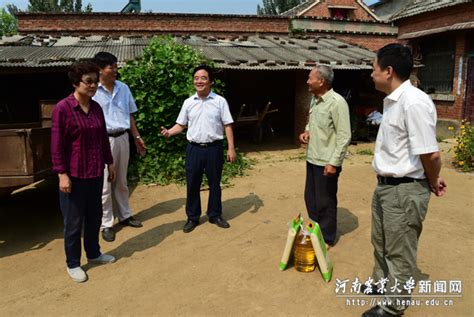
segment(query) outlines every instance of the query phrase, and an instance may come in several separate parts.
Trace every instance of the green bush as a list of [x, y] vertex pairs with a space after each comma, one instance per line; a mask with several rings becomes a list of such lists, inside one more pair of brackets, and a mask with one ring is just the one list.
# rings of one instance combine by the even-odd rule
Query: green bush
[[[452, 149], [454, 153], [454, 160], [453, 165], [461, 169], [465, 172], [469, 172], [473, 170], [474, 166], [474, 128], [467, 120], [462, 120], [461, 125], [458, 131], [455, 135], [456, 143]], [[448, 130], [454, 130], [454, 127], [449, 127]]]
[[359, 149], [361, 150], [357, 150], [357, 154], [361, 155], [365, 155], [372, 156], [374, 155], [373, 151], [370, 149]]
[[[139, 109], [135, 117], [138, 129], [147, 146], [147, 154], [143, 157], [138, 157], [131, 161], [129, 172], [132, 179], [137, 179], [143, 183], [156, 183], [160, 184], [181, 183], [185, 181], [185, 151], [186, 143], [185, 132], [168, 139], [162, 137], [160, 133], [162, 126], [169, 128], [174, 125], [184, 100], [194, 93], [192, 73], [194, 67], [204, 63], [213, 66], [212, 61], [207, 60], [201, 53], [188, 46], [178, 43], [170, 36], [152, 38], [140, 59], [129, 61], [120, 71], [121, 78], [130, 88], [134, 96]], [[231, 177], [241, 175], [249, 165], [243, 157], [238, 153], [237, 161], [234, 166], [225, 163], [222, 179], [226, 183]], [[222, 94], [223, 86], [222, 81], [216, 80], [212, 91]]]

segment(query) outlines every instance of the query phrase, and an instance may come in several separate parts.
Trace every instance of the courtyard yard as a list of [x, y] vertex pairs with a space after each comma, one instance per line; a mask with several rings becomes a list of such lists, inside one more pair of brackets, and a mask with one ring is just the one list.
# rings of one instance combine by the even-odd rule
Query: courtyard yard
[[[254, 166], [246, 176], [234, 180], [223, 191], [224, 216], [232, 226], [228, 231], [207, 223], [205, 215], [201, 220], [202, 224], [189, 234], [181, 232], [185, 221], [185, 186], [137, 186], [131, 196], [131, 205], [136, 217], [143, 222], [144, 228], [117, 228], [117, 238], [112, 244], [101, 240], [101, 250], [117, 257], [117, 263], [101, 266], [89, 266], [82, 260], [90, 280], [82, 284], [73, 283], [66, 272], [62, 235], [62, 218], [58, 206], [57, 190], [53, 179], [16, 192], [10, 199], [0, 202], [0, 316], [151, 316], [235, 316], [239, 315], [258, 316], [358, 316], [370, 307], [370, 303], [356, 302], [353, 298], [371, 300], [367, 297], [343, 297], [335, 293], [335, 279], [354, 281], [357, 276], [363, 282], [370, 276], [373, 263], [370, 239], [370, 204], [376, 178], [370, 165], [373, 143], [350, 147], [339, 182], [338, 243], [328, 253], [335, 266], [331, 283], [324, 283], [318, 271], [300, 274], [292, 266], [282, 273], [278, 268], [286, 238], [288, 221], [300, 211], [307, 220], [303, 197], [305, 174], [304, 150], [274, 145], [258, 151], [249, 147], [247, 156], [255, 160]], [[449, 142], [441, 143], [445, 162], [442, 174], [448, 185], [447, 196], [440, 198], [432, 196], [420, 243], [418, 257], [418, 278], [434, 281], [448, 281], [448, 290], [435, 296], [415, 297], [421, 301], [406, 312], [405, 316], [474, 316], [473, 252], [474, 248], [474, 214], [473, 201], [474, 175], [460, 173], [449, 167]], [[462, 281], [462, 293], [449, 293], [449, 281]], [[202, 191], [203, 211], [207, 203], [207, 191]], [[349, 284], [344, 295], [350, 295]]]

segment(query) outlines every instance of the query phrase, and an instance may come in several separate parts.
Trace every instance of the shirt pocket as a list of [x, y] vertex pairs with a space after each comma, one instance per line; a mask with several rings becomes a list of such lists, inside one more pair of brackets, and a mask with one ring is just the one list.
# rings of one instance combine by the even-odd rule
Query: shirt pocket
[[117, 106], [113, 107], [113, 110], [112, 115], [114, 119], [114, 121], [119, 122], [127, 122], [127, 117], [130, 115], [128, 111], [128, 106], [122, 101], [118, 101], [117, 104]]
[[387, 120], [386, 130], [386, 134], [388, 138], [385, 141], [389, 142], [394, 145], [395, 145], [399, 144], [401, 140], [406, 138], [407, 133], [404, 124], [400, 121], [402, 120], [393, 119], [388, 121]]
[[325, 129], [329, 128], [332, 122], [330, 121], [332, 121], [330, 113], [326, 111], [319, 111], [315, 113], [316, 124], [319, 128], [324, 129]]

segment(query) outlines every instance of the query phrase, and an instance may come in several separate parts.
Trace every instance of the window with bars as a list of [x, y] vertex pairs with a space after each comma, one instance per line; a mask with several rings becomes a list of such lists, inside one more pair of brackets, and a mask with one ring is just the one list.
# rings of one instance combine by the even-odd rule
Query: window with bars
[[419, 71], [419, 77], [421, 84], [421, 88], [428, 93], [435, 93], [440, 94], [452, 92], [455, 61], [455, 47], [456, 45], [454, 37], [443, 36], [423, 39], [420, 43], [420, 48], [422, 56], [422, 60], [421, 62], [424, 66]]

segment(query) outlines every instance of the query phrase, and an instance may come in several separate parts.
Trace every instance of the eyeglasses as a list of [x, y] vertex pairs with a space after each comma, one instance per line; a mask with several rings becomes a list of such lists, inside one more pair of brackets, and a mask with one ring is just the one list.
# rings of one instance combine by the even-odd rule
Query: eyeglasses
[[204, 81], [208, 81], [209, 79], [209, 77], [205, 76], [195, 76], [194, 79], [194, 81], [198, 81], [199, 80]]
[[79, 80], [83, 83], [88, 86], [97, 85], [98, 85], [99, 81], [100, 80]]

